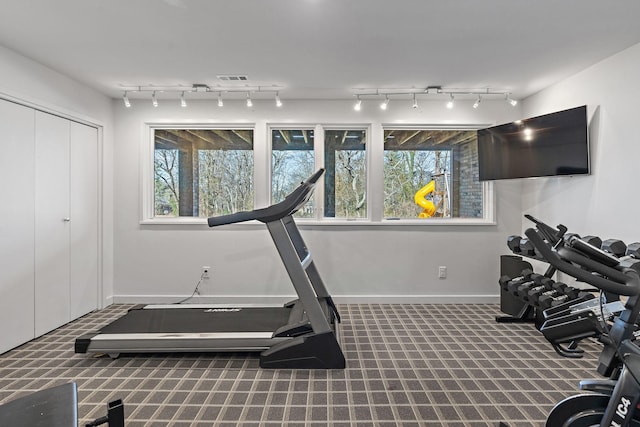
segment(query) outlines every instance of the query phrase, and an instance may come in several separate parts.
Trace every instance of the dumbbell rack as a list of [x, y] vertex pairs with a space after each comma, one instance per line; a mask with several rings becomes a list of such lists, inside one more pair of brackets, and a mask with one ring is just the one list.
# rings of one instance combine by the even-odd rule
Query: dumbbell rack
[[545, 321], [543, 310], [569, 302], [579, 303], [594, 298], [592, 294], [551, 279], [557, 270], [550, 265], [543, 274], [534, 273], [531, 264], [523, 260], [523, 257], [545, 262], [544, 258], [537, 253], [534, 247], [529, 241], [518, 236], [509, 236], [508, 241], [508, 246], [515, 255], [507, 255], [501, 256], [501, 276], [499, 280], [501, 292], [501, 310], [509, 316], [496, 316], [496, 322], [533, 322], [538, 330]]

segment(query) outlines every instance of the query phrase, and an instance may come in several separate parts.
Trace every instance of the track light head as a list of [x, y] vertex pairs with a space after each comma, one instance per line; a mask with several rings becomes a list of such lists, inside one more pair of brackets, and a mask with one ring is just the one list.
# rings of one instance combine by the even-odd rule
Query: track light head
[[380, 107], [382, 110], [386, 110], [388, 107], [389, 101], [389, 97], [387, 96], [385, 96], [385, 100], [384, 101], [380, 106]]
[[454, 97], [453, 93], [450, 93], [450, 99], [447, 101], [446, 106], [448, 109], [452, 109], [454, 106]]
[[123, 101], [126, 108], [130, 108], [131, 106], [131, 104], [127, 94], [127, 91], [125, 91], [123, 97]]
[[253, 105], [249, 92], [247, 92], [246, 101], [247, 108], [248, 107], [252, 107]]
[[158, 107], [158, 101], [156, 96], [156, 92], [154, 90], [152, 93], [152, 104], [154, 107]]
[[181, 107], [187, 107], [187, 103], [185, 97], [185, 95], [184, 90], [181, 95], [180, 101], [181, 103]]
[[505, 94], [505, 99], [511, 106], [515, 107], [518, 103], [518, 101], [510, 97], [510, 94], [506, 93], [508, 94]]
[[473, 108], [476, 109], [478, 108], [481, 102], [481, 97], [479, 94], [473, 105]]
[[275, 102], [277, 107], [282, 107], [282, 105], [283, 105], [279, 96], [279, 92], [276, 92], [275, 97]]
[[356, 111], [360, 111], [361, 109], [362, 101], [358, 94], [356, 102], [354, 106], [354, 110]]
[[219, 107], [223, 107], [224, 103], [223, 102], [222, 96], [220, 91], [218, 94], [217, 101], [218, 108]]
[[412, 107], [413, 109], [417, 109], [418, 108], [418, 104], [417, 100], [416, 93], [413, 93], [413, 103]]

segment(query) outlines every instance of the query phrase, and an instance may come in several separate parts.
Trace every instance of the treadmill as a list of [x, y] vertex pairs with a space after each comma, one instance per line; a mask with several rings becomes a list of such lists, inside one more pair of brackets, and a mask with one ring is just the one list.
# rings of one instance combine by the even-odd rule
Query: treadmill
[[135, 306], [125, 315], [96, 332], [79, 337], [75, 342], [75, 353], [104, 353], [115, 359], [122, 353], [203, 352], [260, 352], [260, 368], [309, 369], [345, 369], [345, 358], [338, 342], [338, 327], [340, 316], [334, 303], [318, 272], [293, 218], [293, 214], [306, 204], [313, 192], [315, 185], [325, 169], [319, 169], [289, 194], [283, 201], [265, 208], [208, 218], [208, 225], [212, 227], [254, 220], [260, 221], [266, 225], [299, 298], [280, 306], [257, 307], [249, 305], [230, 306], [201, 304], [180, 304]]

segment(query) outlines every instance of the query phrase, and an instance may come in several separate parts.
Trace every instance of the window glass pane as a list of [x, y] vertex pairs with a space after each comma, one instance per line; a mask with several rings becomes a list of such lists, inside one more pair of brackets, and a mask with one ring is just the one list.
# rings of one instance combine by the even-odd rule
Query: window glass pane
[[384, 130], [384, 218], [483, 218], [482, 186], [478, 179], [477, 145], [476, 132], [465, 130]]
[[[271, 186], [271, 195], [272, 203], [280, 202], [303, 181], [315, 172], [314, 139], [314, 129], [272, 129], [271, 134], [272, 145]], [[298, 217], [314, 217], [313, 197], [307, 204], [294, 215]]]
[[325, 197], [324, 216], [340, 218], [367, 218], [366, 192], [367, 188], [366, 151], [366, 131], [361, 129], [353, 130], [325, 130]]
[[248, 129], [154, 129], [154, 213], [156, 217], [171, 217], [182, 216], [205, 217], [214, 216], [253, 209], [253, 131]]

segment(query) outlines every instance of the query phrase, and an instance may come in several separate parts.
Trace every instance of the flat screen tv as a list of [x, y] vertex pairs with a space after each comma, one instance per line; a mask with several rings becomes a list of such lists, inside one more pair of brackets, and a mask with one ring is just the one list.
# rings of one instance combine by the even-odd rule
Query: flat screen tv
[[589, 149], [586, 105], [570, 109], [479, 130], [477, 134], [478, 145], [479, 181], [534, 177], [589, 174]]

